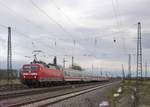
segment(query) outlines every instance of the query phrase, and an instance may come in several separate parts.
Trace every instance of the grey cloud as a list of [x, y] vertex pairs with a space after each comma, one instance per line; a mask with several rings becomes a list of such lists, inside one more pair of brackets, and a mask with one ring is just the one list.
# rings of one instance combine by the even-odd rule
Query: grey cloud
[[[19, 14], [15, 14], [7, 8], [0, 5], [0, 24], [10, 26], [17, 31], [24, 34], [19, 34], [13, 31], [12, 32], [12, 40], [13, 50], [14, 66], [17, 67], [32, 60], [24, 58], [25, 55], [32, 55], [32, 51], [36, 49], [41, 49], [44, 53], [39, 54], [39, 58], [48, 62], [51, 61], [52, 57], [48, 58], [44, 58], [43, 55], [58, 55], [59, 57], [60, 64], [62, 64], [62, 59], [66, 54], [71, 55], [81, 56], [84, 54], [94, 55], [77, 59], [77, 62], [82, 63], [91, 58], [91, 62], [97, 60], [103, 60], [112, 63], [112, 67], [117, 65], [119, 70], [120, 66], [119, 62], [127, 65], [128, 61], [128, 53], [135, 53], [136, 47], [137, 25], [137, 21], [141, 20], [142, 26], [142, 34], [143, 38], [142, 40], [143, 50], [147, 50], [147, 54], [143, 57], [147, 57], [150, 52], [149, 37], [150, 23], [149, 19], [150, 17], [149, 13], [150, 8], [150, 4], [149, 0], [136, 0], [132, 1], [130, 0], [122, 1], [118, 0], [119, 6], [119, 10], [116, 11], [120, 13], [118, 17], [122, 21], [122, 25], [118, 26], [114, 15], [114, 11], [112, 5], [112, 1], [108, 0], [61, 0], [53, 0], [71, 20], [73, 23], [68, 20], [55, 6], [50, 0], [44, 0], [46, 1], [38, 0], [32, 0], [39, 6], [43, 9], [64, 28], [66, 32], [65, 32], [55, 23], [49, 19], [44, 14], [39, 11], [32, 5], [30, 1], [22, 0], [23, 1], [17, 0], [6, 0], [2, 2]], [[6, 61], [6, 57], [7, 49], [6, 51], [7, 37], [7, 29], [0, 27], [0, 40], [3, 44], [1, 49], [4, 49], [1, 55], [2, 59]], [[76, 45], [75, 47], [72, 40], [76, 40]], [[135, 61], [135, 58], [133, 58], [133, 66]], [[95, 45], [95, 38], [98, 41]], [[58, 43], [55, 47], [55, 40]], [[117, 4], [115, 2], [115, 8], [117, 8]], [[115, 38], [116, 42], [113, 42]]]

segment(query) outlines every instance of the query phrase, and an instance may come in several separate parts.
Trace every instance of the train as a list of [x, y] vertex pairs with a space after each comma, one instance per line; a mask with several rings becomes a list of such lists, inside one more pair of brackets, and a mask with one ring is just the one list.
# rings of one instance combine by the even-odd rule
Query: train
[[98, 81], [109, 81], [110, 78], [108, 77], [97, 76], [93, 73], [86, 70], [77, 70], [70, 68], [64, 68], [56, 64], [50, 64], [52, 63], [47, 64], [43, 62], [39, 62], [38, 61], [27, 64], [24, 64], [21, 69], [20, 74], [20, 81], [25, 85], [29, 87], [36, 87], [47, 86], [51, 86], [55, 84], [59, 84], [74, 83], [78, 83]]

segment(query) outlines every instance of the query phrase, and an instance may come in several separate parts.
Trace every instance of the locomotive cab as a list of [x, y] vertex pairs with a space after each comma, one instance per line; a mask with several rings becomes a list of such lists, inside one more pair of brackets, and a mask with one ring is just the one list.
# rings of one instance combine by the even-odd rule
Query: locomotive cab
[[63, 69], [59, 66], [55, 64], [47, 64], [41, 61], [38, 62], [35, 62], [28, 64], [23, 65], [22, 70], [20, 73], [20, 78], [22, 83], [30, 87], [31, 87], [35, 86], [33, 87], [46, 86], [51, 86], [51, 85], [60, 83], [64, 82]]
[[25, 80], [26, 78], [29, 79], [37, 79], [38, 77], [38, 73], [40, 69], [40, 66], [38, 65], [24, 65], [23, 68], [23, 75]]
[[38, 64], [25, 64], [27, 65], [23, 65], [20, 77], [23, 83], [25, 84], [32, 85], [34, 83], [35, 85], [35, 83], [38, 79], [38, 75], [41, 69], [40, 65]]

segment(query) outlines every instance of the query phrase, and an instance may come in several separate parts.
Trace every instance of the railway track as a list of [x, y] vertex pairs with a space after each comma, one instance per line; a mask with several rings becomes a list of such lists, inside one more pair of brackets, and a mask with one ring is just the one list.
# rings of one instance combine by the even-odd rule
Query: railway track
[[53, 87], [39, 88], [33, 88], [31, 89], [27, 88], [29, 89], [15, 90], [4, 92], [0, 92], [0, 100], [8, 99], [16, 97], [18, 97], [26, 95], [30, 95], [40, 93], [44, 93], [50, 91], [61, 89], [68, 88], [72, 87], [69, 85], [67, 86], [63, 86]]
[[8, 85], [1, 85], [0, 88], [0, 92], [3, 92], [17, 90], [28, 89], [28, 87], [22, 84], [11, 84], [13, 85], [10, 84]]
[[57, 90], [49, 91], [39, 94], [29, 95], [25, 95], [21, 97], [10, 99], [6, 100], [6, 99], [0, 102], [0, 103], [2, 106], [15, 107], [26, 106], [24, 107], [40, 106], [44, 106], [64, 100], [68, 98], [76, 96], [82, 94], [86, 93], [90, 91], [96, 90], [96, 89], [105, 87], [109, 85], [111, 85], [117, 82], [111, 82], [113, 83], [108, 82], [110, 83], [96, 84], [88, 84], [90, 85], [84, 84], [83, 86], [83, 84], [79, 86], [75, 85], [70, 88], [65, 88], [61, 90]]
[[96, 84], [98, 83], [88, 83], [84, 84], [76, 84], [72, 85], [58, 86], [50, 87], [40, 88], [36, 88], [28, 89], [30, 88], [27, 89], [15, 90], [3, 92], [0, 92], [0, 100], [8, 99], [22, 96], [27, 95], [31, 95], [41, 93], [45, 93], [51, 91], [55, 91], [59, 90], [72, 88], [75, 87], [87, 86]]

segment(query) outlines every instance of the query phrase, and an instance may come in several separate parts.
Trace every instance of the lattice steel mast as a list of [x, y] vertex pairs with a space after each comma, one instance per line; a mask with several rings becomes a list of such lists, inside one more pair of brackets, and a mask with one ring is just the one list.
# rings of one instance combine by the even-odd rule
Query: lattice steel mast
[[12, 78], [12, 51], [11, 47], [12, 49], [11, 44], [11, 27], [8, 27], [8, 44], [7, 57], [7, 70], [8, 76], [7, 74], [8, 78], [8, 84]]
[[137, 40], [137, 74], [136, 75], [137, 79], [142, 79], [142, 50], [141, 37], [141, 24], [142, 23], [138, 22], [138, 26], [137, 37], [138, 35]]
[[131, 79], [131, 54], [129, 54], [128, 65], [128, 78]]

